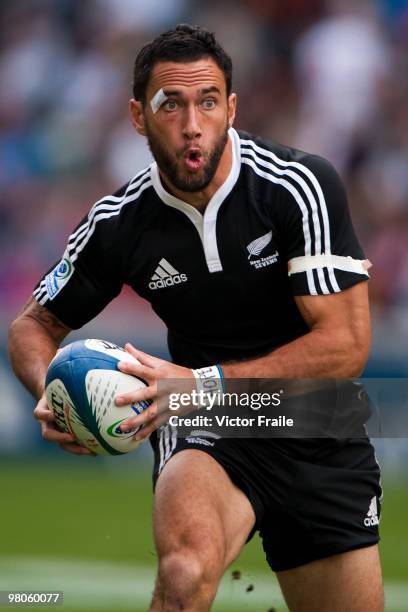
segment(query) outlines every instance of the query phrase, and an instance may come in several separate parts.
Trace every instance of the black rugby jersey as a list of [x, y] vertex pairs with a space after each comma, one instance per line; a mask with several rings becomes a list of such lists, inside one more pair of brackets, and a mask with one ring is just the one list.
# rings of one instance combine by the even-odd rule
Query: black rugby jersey
[[130, 182], [113, 195], [99, 200], [70, 236], [63, 257], [43, 278], [34, 290], [34, 297], [69, 327], [78, 328], [97, 315], [127, 284], [148, 301], [167, 326], [170, 353], [177, 364], [198, 367], [219, 361], [253, 357], [263, 354], [306, 333], [308, 329], [297, 308], [294, 296], [332, 294], [369, 278], [363, 263], [364, 255], [353, 230], [344, 188], [336, 172], [325, 159], [230, 129], [234, 161], [229, 176], [212, 198], [203, 214], [167, 192], [163, 186], [156, 163], [139, 172]]

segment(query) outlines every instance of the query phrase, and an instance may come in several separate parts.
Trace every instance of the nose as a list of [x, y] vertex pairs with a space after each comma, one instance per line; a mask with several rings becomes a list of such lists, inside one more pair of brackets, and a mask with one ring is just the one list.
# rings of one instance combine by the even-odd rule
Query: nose
[[199, 122], [198, 111], [194, 105], [186, 107], [185, 114], [185, 119], [183, 129], [183, 134], [187, 139], [191, 140], [199, 138], [201, 135], [201, 128]]

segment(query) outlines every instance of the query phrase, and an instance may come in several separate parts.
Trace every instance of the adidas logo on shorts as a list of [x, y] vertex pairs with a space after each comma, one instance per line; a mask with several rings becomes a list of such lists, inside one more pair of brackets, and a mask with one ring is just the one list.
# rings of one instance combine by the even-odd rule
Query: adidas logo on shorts
[[187, 274], [181, 274], [168, 262], [162, 257], [154, 273], [148, 286], [152, 290], [160, 289], [176, 285], [187, 281], [188, 279]]
[[371, 499], [371, 500], [368, 512], [366, 517], [364, 520], [364, 525], [368, 527], [378, 525], [379, 523], [377, 505], [377, 500], [375, 496]]

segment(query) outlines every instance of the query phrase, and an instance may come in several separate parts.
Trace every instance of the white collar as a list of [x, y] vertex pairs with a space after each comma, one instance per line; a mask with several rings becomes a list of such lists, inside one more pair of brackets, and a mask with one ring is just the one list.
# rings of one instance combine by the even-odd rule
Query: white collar
[[222, 271], [222, 265], [219, 254], [217, 240], [216, 224], [218, 211], [222, 203], [232, 190], [238, 179], [240, 173], [241, 163], [241, 159], [240, 138], [235, 129], [229, 128], [229, 135], [232, 145], [232, 164], [230, 172], [226, 180], [213, 195], [206, 208], [203, 216], [197, 209], [186, 202], [172, 195], [165, 190], [161, 182], [157, 164], [154, 162], [151, 167], [151, 178], [154, 189], [161, 200], [167, 205], [179, 210], [187, 216], [193, 224], [198, 232], [201, 240], [208, 269], [210, 273]]

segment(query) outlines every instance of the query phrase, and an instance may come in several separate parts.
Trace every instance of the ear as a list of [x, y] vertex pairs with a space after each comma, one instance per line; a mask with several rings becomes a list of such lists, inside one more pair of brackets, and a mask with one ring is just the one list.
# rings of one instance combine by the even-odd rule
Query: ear
[[231, 93], [228, 99], [228, 127], [232, 127], [233, 124], [235, 119], [237, 102], [237, 96], [235, 93]]
[[129, 110], [131, 118], [132, 123], [134, 127], [139, 134], [144, 136], [146, 135], [145, 126], [145, 121], [142, 102], [134, 99], [131, 99], [129, 103]]

